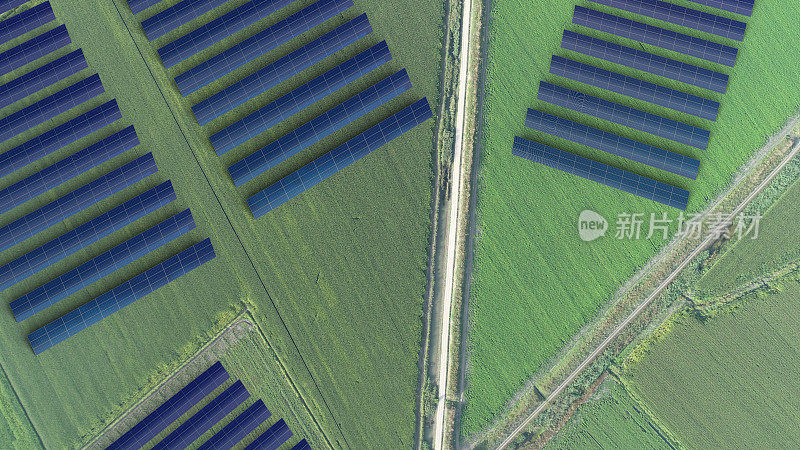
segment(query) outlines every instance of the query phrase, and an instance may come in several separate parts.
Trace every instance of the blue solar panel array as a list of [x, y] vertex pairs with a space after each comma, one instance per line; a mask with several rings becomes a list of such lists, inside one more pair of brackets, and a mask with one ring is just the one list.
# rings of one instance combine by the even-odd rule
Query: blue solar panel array
[[141, 22], [142, 26], [149, 40], [153, 40], [181, 26], [211, 10], [225, 3], [228, 0], [184, 0], [151, 17]]
[[579, 6], [576, 5], [572, 23], [652, 45], [709, 61], [733, 67], [738, 52], [736, 48], [668, 30]]
[[71, 43], [71, 41], [65, 25], [61, 25], [20, 44], [0, 54], [0, 76], [4, 75]]
[[239, 81], [195, 105], [192, 109], [201, 125], [205, 124], [282, 82], [373, 32], [365, 13], [356, 18], [340, 26]]
[[631, 97], [710, 120], [715, 122], [720, 104], [717, 102], [630, 77], [554, 55], [551, 60], [550, 73]]
[[537, 99], [550, 103], [648, 133], [686, 144], [701, 149], [706, 149], [710, 135], [709, 131], [689, 125], [592, 96], [541, 81]]
[[0, 190], [0, 213], [3, 213], [28, 201], [80, 174], [85, 172], [138, 145], [139, 141], [132, 126], [122, 130], [20, 181]]
[[219, 41], [239, 31], [294, 1], [292, 0], [253, 0], [169, 43], [157, 50], [165, 66], [169, 68], [199, 52]]
[[747, 24], [743, 22], [699, 11], [659, 0], [590, 0], [594, 2], [682, 26], [739, 41], [743, 40]]
[[201, 445], [198, 450], [232, 449], [238, 443], [265, 421], [272, 415], [264, 404], [260, 399], [253, 404], [231, 421], [227, 425]]
[[167, 181], [65, 233], [37, 248], [0, 267], [0, 290], [4, 290], [39, 271], [57, 262], [154, 211], [175, 200], [176, 196], [170, 182]]
[[210, 138], [212, 145], [218, 153], [222, 153], [239, 145], [306, 108], [384, 64], [392, 59], [387, 43], [384, 41], [378, 44], [292, 91], [269, 104], [214, 134]]
[[161, 441], [153, 447], [153, 450], [167, 449], [186, 448], [223, 418], [246, 400], [250, 395], [242, 382], [238, 380], [215, 398]]
[[109, 446], [107, 450], [137, 450], [145, 445], [200, 401], [229, 379], [229, 375], [220, 362], [216, 363], [192, 381]]
[[688, 203], [689, 192], [685, 190], [675, 187], [598, 162], [519, 137], [515, 137], [512, 154], [578, 176], [648, 199], [683, 210], [685, 210]]
[[699, 169], [699, 161], [673, 152], [645, 144], [556, 116], [535, 110], [529, 109], [527, 115], [525, 125], [529, 128], [613, 154], [663, 170], [693, 179], [696, 179]]
[[0, 86], [0, 109], [8, 106], [53, 84], [79, 72], [89, 67], [83, 55], [83, 51], [79, 49], [70, 53], [21, 76], [7, 83]]
[[254, 216], [258, 218], [294, 197], [307, 190], [363, 157], [432, 117], [432, 112], [425, 97], [386, 119], [350, 140], [344, 144], [328, 152], [306, 165], [263, 190], [248, 198], [247, 202]]
[[0, 177], [3, 177], [32, 163], [79, 139], [112, 123], [121, 118], [120, 111], [115, 100], [112, 100], [58, 126], [0, 155]]
[[244, 450], [274, 450], [278, 448], [290, 438], [291, 438], [293, 434], [283, 419], [281, 419], [259, 436], [250, 444]]
[[119, 269], [135, 261], [141, 257], [194, 229], [195, 225], [190, 210], [187, 209], [167, 219], [83, 264], [39, 287], [11, 303], [11, 308], [16, 320], [20, 322], [40, 312]]
[[150, 293], [214, 258], [215, 252], [208, 238], [123, 283], [109, 291], [29, 334], [28, 338], [35, 354], [39, 354], [127, 306]]
[[411, 88], [411, 83], [406, 71], [402, 69], [331, 109], [234, 164], [229, 168], [229, 172], [237, 187], [243, 184], [331, 134], [398, 96]]
[[696, 3], [712, 7], [747, 16], [751, 16], [755, 0], [688, 0]]
[[0, 45], [5, 43], [30, 31], [34, 30], [51, 21], [55, 20], [55, 16], [49, 2], [43, 2], [21, 13], [0, 22]]
[[259, 57], [351, 7], [353, 6], [352, 0], [320, 0], [315, 3], [299, 11], [245, 40], [227, 49], [179, 75], [175, 79], [177, 86], [184, 97]]
[[20, 6], [30, 0], [0, 0], [0, 13], [3, 13], [19, 6]]
[[137, 14], [162, 1], [163, 0], [128, 0], [129, 6], [134, 14]]
[[89, 207], [96, 204], [129, 186], [157, 172], [156, 166], [152, 154], [148, 153], [88, 183], [69, 193], [10, 223], [0, 229], [0, 251], [3, 251], [23, 241]]
[[684, 83], [721, 93], [725, 93], [728, 82], [728, 75], [638, 50], [570, 31], [565, 29], [562, 44], [562, 48], [580, 53], [653, 74]]
[[300, 441], [294, 446], [293, 445], [292, 450], [311, 450], [311, 446], [308, 443], [305, 438]]
[[31, 105], [5, 117], [0, 120], [0, 143], [21, 133], [65, 112], [78, 105], [105, 92], [98, 74], [95, 74], [47, 97]]

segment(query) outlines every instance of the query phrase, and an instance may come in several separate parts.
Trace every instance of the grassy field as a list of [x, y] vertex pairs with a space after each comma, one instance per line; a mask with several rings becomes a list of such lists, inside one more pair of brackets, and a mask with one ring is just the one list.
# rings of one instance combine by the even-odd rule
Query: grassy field
[[791, 280], [783, 292], [761, 297], [752, 296], [731, 309], [705, 321], [686, 316], [674, 324], [671, 331], [651, 348], [647, 355], [625, 371], [624, 380], [658, 420], [674, 433], [677, 439], [688, 448], [790, 448], [800, 446], [800, 431], [796, 425], [800, 419], [800, 391], [796, 382], [800, 373], [800, 320], [795, 312], [800, 306], [800, 284]]
[[[53, 0], [57, 18], [67, 25], [74, 44], [67, 50], [83, 47], [92, 73], [99, 72], [107, 92], [96, 104], [116, 97], [125, 120], [63, 150], [50, 159], [3, 180], [3, 187], [124, 126], [134, 124], [142, 144], [107, 167], [152, 150], [160, 173], [24, 244], [30, 249], [104, 209], [166, 179], [172, 179], [179, 201], [4, 293], [8, 301], [57, 274], [118, 243], [170, 214], [190, 206], [198, 226], [190, 235], [68, 299], [56, 307], [18, 326], [8, 314], [0, 317], [0, 337], [6, 345], [0, 359], [37, 431], [49, 447], [78, 447], [161, 380], [220, 327], [233, 309], [247, 302], [255, 306], [256, 318], [280, 363], [335, 446], [387, 448], [410, 445], [413, 440], [416, 379], [426, 261], [431, 184], [432, 120], [261, 220], [251, 220], [241, 192], [235, 190], [221, 162], [191, 115], [124, 1], [76, 2]], [[376, 33], [322, 64], [329, 66], [386, 38], [395, 60], [382, 71], [327, 99], [323, 106], [344, 99], [373, 80], [406, 67], [415, 86], [413, 92], [309, 149], [267, 175], [276, 179], [416, 99], [427, 95], [435, 106], [442, 10], [437, 2], [408, 2], [406, 7], [360, 1], [355, 9], [321, 27], [325, 29], [367, 11]], [[24, 335], [168, 255], [209, 235], [218, 255], [214, 261], [35, 358]], [[5, 221], [19, 216], [102, 173], [106, 166], [1, 217]], [[308, 80], [310, 71], [268, 92], [270, 99]], [[309, 33], [267, 55], [273, 60], [314, 37]], [[252, 364], [254, 356], [241, 351], [230, 355], [232, 366]], [[45, 125], [0, 146], [2, 152], [46, 129]], [[291, 119], [294, 126], [308, 120], [310, 112]], [[4, 263], [20, 248], [0, 255]], [[93, 105], [86, 105], [67, 115], [75, 115]], [[291, 11], [311, 2], [298, 1]]]
[[628, 394], [623, 386], [611, 379], [607, 379], [600, 387], [598, 391], [590, 401], [580, 407], [573, 417], [545, 447], [547, 449], [568, 449], [611, 448], [665, 449], [670, 448], [670, 443], [663, 437], [663, 433], [653, 420]]
[[[798, 54], [785, 51], [800, 35], [800, 28], [794, 26], [798, 11], [787, 11], [784, 4], [775, 0], [760, 2], [748, 23], [747, 37], [741, 45], [735, 70], [645, 45], [648, 51], [731, 74], [727, 95], [719, 95], [559, 49], [562, 30], [566, 28], [629, 45], [639, 44], [570, 25], [574, 3], [551, 0], [525, 1], [494, 2], [488, 32], [488, 65], [482, 161], [479, 174], [478, 225], [469, 335], [470, 371], [462, 433], [468, 435], [485, 427], [500, 413], [513, 394], [575, 334], [626, 279], [651, 256], [662, 243], [656, 240], [620, 241], [608, 236], [588, 244], [581, 241], [576, 231], [578, 214], [585, 209], [595, 210], [607, 218], [613, 229], [618, 213], [652, 213], [669, 212], [674, 220], [678, 212], [582, 179], [512, 157], [510, 150], [514, 135], [526, 137], [692, 190], [689, 210], [697, 210], [728, 184], [732, 174], [800, 105], [800, 82], [794, 74]], [[524, 128], [525, 110], [530, 106], [697, 158], [702, 162], [699, 178], [693, 182], [587, 148], [570, 144]], [[709, 149], [700, 151], [545, 104], [536, 100], [539, 80], [549, 81], [711, 130]], [[560, 79], [547, 73], [551, 54], [561, 55], [722, 102], [718, 121], [713, 123]], [[720, 42], [724, 40], [645, 18], [650, 23]], [[725, 14], [687, 1], [677, 1], [685, 6]], [[576, 3], [609, 11], [585, 0]]]

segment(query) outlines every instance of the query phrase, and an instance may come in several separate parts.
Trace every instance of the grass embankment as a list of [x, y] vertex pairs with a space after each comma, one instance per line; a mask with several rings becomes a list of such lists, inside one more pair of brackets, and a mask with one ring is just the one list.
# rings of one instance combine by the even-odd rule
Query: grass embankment
[[[494, 2], [489, 28], [487, 90], [478, 211], [479, 234], [476, 249], [470, 340], [469, 384], [462, 433], [469, 434], [483, 429], [500, 413], [514, 393], [552, 358], [628, 277], [654, 254], [661, 241], [620, 241], [607, 237], [588, 244], [579, 239], [576, 230], [578, 213], [587, 208], [603, 214], [613, 226], [619, 212], [658, 213], [667, 211], [674, 216], [678, 212], [582, 179], [510, 156], [513, 136], [527, 137], [691, 190], [689, 210], [698, 210], [727, 185], [732, 175], [763, 142], [766, 136], [779, 128], [800, 103], [800, 82], [794, 74], [798, 56], [785, 50], [800, 36], [795, 13], [787, 13], [784, 3], [775, 0], [760, 2], [748, 23], [747, 37], [740, 44], [645, 18], [639, 20], [719, 42], [734, 44], [741, 48], [734, 70], [645, 45], [647, 51], [731, 74], [727, 95], [719, 95], [559, 49], [562, 30], [566, 28], [631, 46], [640, 44], [569, 25], [575, 3], [602, 9], [592, 3], [539, 0], [535, 2]], [[701, 162], [700, 177], [692, 182], [610, 155], [524, 129], [524, 116], [529, 106], [698, 158]], [[539, 80], [550, 81], [711, 130], [709, 149], [700, 151], [554, 107], [535, 100]], [[551, 54], [558, 54], [722, 102], [718, 121], [713, 123], [551, 76], [548, 71]], [[732, 17], [736, 16], [681, 0], [683, 5]], [[774, 29], [785, 30], [776, 35]]]
[[[160, 174], [102, 204], [101, 208], [130, 197], [156, 182], [171, 179], [179, 198], [178, 204], [106, 239], [7, 293], [7, 300], [155, 223], [170, 213], [190, 206], [199, 228], [188, 237], [66, 300], [29, 324], [16, 325], [8, 314], [0, 318], [0, 334], [7, 345], [1, 359], [45, 444], [56, 447], [79, 446], [161, 380], [221, 326], [217, 319], [243, 300], [255, 304], [256, 317], [282, 365], [335, 445], [390, 448], [413, 443], [416, 374], [431, 187], [432, 120], [262, 219], [254, 222], [223, 167], [200, 130], [124, 1], [116, 1], [134, 35], [133, 42], [112, 0], [88, 3], [53, 0], [57, 18], [68, 25], [74, 48], [83, 47], [92, 73], [99, 72], [107, 91], [105, 99], [117, 98], [126, 124], [134, 124], [142, 144], [122, 159], [153, 151]], [[275, 180], [421, 96], [436, 100], [441, 10], [436, 2], [377, 4], [361, 0], [347, 18], [367, 11], [376, 33], [326, 63], [328, 67], [386, 38], [395, 59], [382, 74], [406, 67], [415, 86], [412, 93], [323, 141], [267, 175]], [[30, 351], [25, 334], [184, 246], [209, 235], [219, 256], [212, 262], [37, 357]], [[267, 93], [271, 100], [313, 77], [310, 70]], [[320, 103], [329, 106], [369, 84], [370, 77]], [[268, 54], [267, 59], [275, 59], [314, 37], [310, 33]], [[314, 111], [299, 115], [273, 133], [282, 132], [307, 120]], [[58, 153], [56, 160], [100, 138], [96, 135]], [[31, 248], [59, 232], [52, 230], [23, 245]], [[259, 30], [289, 13], [283, 11], [248, 30]], [[59, 228], [71, 226], [95, 214], [87, 211]], [[311, 33], [320, 34], [344, 19], [340, 17]], [[69, 190], [87, 181], [83, 178], [71, 182]], [[214, 18], [208, 14], [189, 27]], [[210, 49], [215, 53], [230, 43]], [[3, 152], [14, 142], [3, 143]]]

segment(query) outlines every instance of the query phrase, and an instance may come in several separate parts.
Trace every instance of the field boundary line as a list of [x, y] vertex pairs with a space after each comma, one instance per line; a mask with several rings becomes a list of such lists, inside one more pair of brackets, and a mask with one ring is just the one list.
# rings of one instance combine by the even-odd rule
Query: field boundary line
[[[713, 234], [704, 239], [687, 257], [683, 259], [655, 289], [618, 325], [611, 332], [569, 375], [561, 384], [557, 386], [511, 434], [499, 444], [498, 450], [506, 448], [517, 435], [521, 432], [592, 363], [601, 354], [606, 350], [613, 340], [621, 334], [623, 330], [641, 314], [687, 266], [711, 244], [716, 240]], [[800, 140], [796, 140], [787, 156], [773, 169], [769, 173], [732, 212], [732, 216], [739, 214], [777, 175], [797, 154], [800, 149]], [[774, 146], [786, 137], [777, 133], [765, 146], [767, 150], [764, 154], [768, 153], [769, 145], [774, 142]], [[708, 209], [701, 217], [705, 217], [707, 213], [722, 204], [725, 199], [724, 195]], [[746, 176], [738, 176], [730, 191], [734, 189]], [[799, 120], [795, 119], [791, 128], [796, 127]]]
[[228, 222], [230, 228], [240, 245], [263, 289], [281, 322], [287, 335], [310, 377], [321, 398], [347, 446], [351, 447], [340, 427], [339, 422], [324, 397], [318, 383], [305, 360], [289, 330], [285, 321], [270, 294], [262, 277], [241, 238], [233, 225], [229, 215], [221, 201], [197, 155], [170, 104], [141, 49], [135, 39], [130, 28], [123, 15], [117, 3], [120, 0], [110, 0], [116, 9], [120, 19], [128, 32], [133, 43], [139, 53], [167, 107], [170, 112], [194, 159], [197, 166], [204, 177], [207, 185], [217, 201], [223, 214]]

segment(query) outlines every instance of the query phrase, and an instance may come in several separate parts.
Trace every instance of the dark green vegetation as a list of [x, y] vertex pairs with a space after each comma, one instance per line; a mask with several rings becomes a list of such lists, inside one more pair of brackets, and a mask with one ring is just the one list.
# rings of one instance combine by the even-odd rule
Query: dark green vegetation
[[800, 431], [796, 425], [800, 419], [798, 379], [800, 363], [800, 320], [795, 313], [800, 305], [800, 285], [795, 281], [787, 281], [784, 291], [764, 296], [751, 295], [738, 305], [704, 321], [687, 314], [675, 322], [666, 336], [651, 346], [646, 356], [625, 370], [624, 380], [658, 420], [674, 433], [679, 442], [690, 448], [790, 448], [800, 446]]
[[[287, 380], [281, 392], [297, 391], [331, 443], [337, 447], [410, 447], [414, 436], [414, 406], [429, 225], [433, 120], [426, 123], [258, 221], [254, 221], [224, 167], [205, 137], [218, 122], [201, 131], [164, 68], [123, 0], [72, 1], [52, 0], [56, 15], [69, 29], [74, 44], [43, 62], [79, 47], [84, 49], [92, 73], [99, 72], [107, 92], [102, 100], [117, 98], [124, 117], [114, 130], [134, 124], [142, 144], [120, 160], [153, 151], [160, 173], [99, 205], [104, 210], [161, 181], [172, 179], [179, 201], [6, 292], [3, 297], [7, 301], [146, 228], [170, 214], [190, 206], [199, 228], [188, 236], [18, 326], [9, 313], [0, 316], [0, 338], [5, 343], [0, 362], [44, 443], [56, 448], [81, 446], [169, 374], [246, 304], [252, 305], [254, 316], [275, 354], [271, 361]], [[261, 188], [424, 95], [429, 98], [435, 111], [442, 11], [440, 3], [405, 0], [399, 3], [358, 1], [356, 8], [283, 46], [233, 75], [240, 77], [360, 13], [367, 12], [375, 30], [372, 36], [269, 92], [254, 103], [263, 104], [385, 38], [395, 59], [382, 72], [358, 82], [258, 139], [264, 144], [378, 79], [405, 67], [415, 86], [412, 92], [293, 158], [256, 181]], [[31, 352], [24, 335], [154, 263], [209, 235], [217, 252], [217, 259], [37, 357]], [[9, 213], [2, 221], [29, 211], [93, 178], [90, 174]], [[93, 136], [58, 152], [52, 159], [1, 181], [4, 186], [100, 138]], [[19, 246], [30, 249], [95, 214], [87, 212]], [[303, 0], [233, 37], [237, 41], [312, 2]], [[261, 357], [235, 350], [226, 362], [244, 372]], [[312, 429], [312, 424], [297, 425], [278, 406], [275, 417], [286, 417], [292, 429]], [[1, 144], [1, 152], [37, 133]], [[227, 42], [198, 57], [198, 62], [232, 43]], [[321, 446], [317, 436], [307, 436], [315, 448]], [[219, 120], [233, 122], [242, 110]], [[0, 255], [5, 263], [18, 249]], [[245, 1], [232, 0], [223, 12]], [[212, 20], [213, 13], [197, 21]], [[203, 90], [197, 100], [212, 92]]]
[[549, 449], [630, 448], [665, 449], [670, 448], [670, 444], [664, 437], [658, 426], [648, 414], [629, 396], [624, 387], [615, 381], [609, 379], [600, 386], [598, 391], [590, 401], [580, 407], [573, 417], [545, 447]]
[[[485, 428], [529, 378], [545, 365], [635, 271], [653, 255], [661, 240], [617, 241], [611, 235], [591, 243], [581, 242], [576, 231], [578, 214], [587, 208], [607, 217], [613, 230], [618, 213], [649, 213], [668, 211], [675, 220], [678, 212], [612, 189], [510, 156], [514, 135], [536, 140], [691, 190], [689, 210], [698, 210], [729, 183], [732, 174], [800, 105], [800, 81], [796, 76], [797, 54], [785, 51], [800, 35], [796, 11], [786, 11], [785, 4], [776, 0], [760, 1], [748, 22], [748, 30], [733, 70], [646, 45], [645, 50], [731, 74], [728, 94], [719, 95], [559, 49], [563, 28], [579, 30], [570, 24], [574, 2], [539, 0], [533, 2], [517, 1], [493, 2], [492, 19], [489, 25], [487, 91], [478, 212], [479, 237], [477, 241], [471, 317], [468, 401], [461, 433], [470, 434]], [[694, 182], [524, 129], [524, 116], [529, 106], [698, 158], [701, 162], [700, 178]], [[539, 80], [546, 80], [711, 130], [709, 149], [700, 151], [554, 107], [535, 100]], [[550, 56], [554, 53], [722, 102], [718, 121], [713, 123], [548, 75]], [[637, 19], [720, 42], [725, 40], [651, 20]], [[626, 45], [639, 45], [588, 30], [579, 31]], [[685, 1], [674, 2], [726, 16], [736, 16]], [[589, 1], [576, 2], [590, 7]]]

